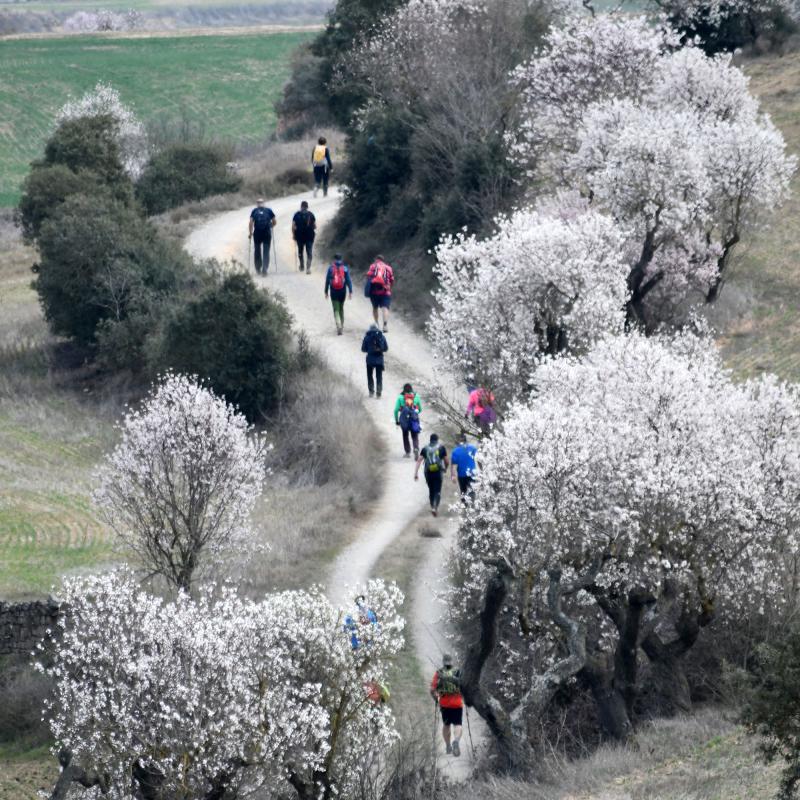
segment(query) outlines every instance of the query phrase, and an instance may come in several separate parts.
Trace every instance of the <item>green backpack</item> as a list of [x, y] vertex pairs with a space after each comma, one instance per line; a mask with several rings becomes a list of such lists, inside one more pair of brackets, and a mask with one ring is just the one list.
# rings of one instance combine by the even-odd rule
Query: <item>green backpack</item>
[[449, 668], [437, 671], [438, 677], [436, 689], [440, 695], [454, 695], [460, 693], [460, 670]]
[[441, 455], [441, 446], [437, 444], [436, 446], [430, 445], [425, 448], [425, 469], [429, 472], [439, 472], [442, 466]]

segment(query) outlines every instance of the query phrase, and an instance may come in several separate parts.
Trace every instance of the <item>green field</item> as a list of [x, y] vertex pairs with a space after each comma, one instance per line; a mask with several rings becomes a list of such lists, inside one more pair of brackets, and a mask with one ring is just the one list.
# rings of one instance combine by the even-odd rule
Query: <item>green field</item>
[[277, 120], [273, 106], [288, 75], [291, 51], [312, 34], [292, 33], [126, 38], [97, 36], [6, 40], [0, 44], [0, 206], [15, 205], [29, 162], [41, 153], [43, 143], [52, 128], [54, 115], [70, 95], [79, 96], [101, 80], [113, 84], [144, 121], [185, 116], [204, 123], [207, 135], [238, 144], [256, 144], [270, 137]]

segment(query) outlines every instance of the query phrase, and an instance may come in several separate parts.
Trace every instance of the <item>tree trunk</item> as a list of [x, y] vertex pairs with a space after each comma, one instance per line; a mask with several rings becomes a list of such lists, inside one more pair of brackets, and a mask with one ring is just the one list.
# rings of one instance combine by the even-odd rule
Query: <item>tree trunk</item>
[[497, 565], [497, 570], [488, 583], [479, 624], [479, 639], [468, 649], [462, 673], [461, 686], [465, 704], [474, 708], [484, 720], [498, 745], [504, 771], [511, 771], [524, 767], [529, 763], [531, 752], [527, 734], [527, 719], [539, 715], [551, 700], [560, 686], [579, 672], [586, 663], [585, 630], [581, 624], [567, 617], [561, 607], [562, 594], [576, 590], [577, 586], [562, 588], [560, 570], [550, 571], [547, 599], [552, 620], [564, 634], [568, 655], [556, 662], [547, 672], [534, 678], [530, 687], [511, 713], [507, 712], [501, 703], [482, 688], [481, 677], [484, 666], [495, 650], [497, 643], [497, 626], [514, 578], [510, 566], [504, 562]]
[[629, 738], [633, 731], [633, 726], [629, 715], [625, 696], [615, 681], [615, 669], [610, 662], [610, 657], [600, 656], [591, 659], [581, 673], [589, 687], [597, 707], [599, 722], [604, 733], [612, 739], [623, 742]]
[[684, 656], [695, 644], [702, 628], [713, 620], [713, 602], [705, 595], [702, 585], [700, 591], [701, 604], [699, 609], [693, 608], [690, 598], [684, 598], [680, 614], [674, 625], [677, 638], [665, 643], [658, 632], [653, 628], [642, 640], [642, 647], [653, 668], [654, 685], [659, 696], [663, 714], [671, 714], [690, 711], [692, 706], [690, 687], [684, 665]]

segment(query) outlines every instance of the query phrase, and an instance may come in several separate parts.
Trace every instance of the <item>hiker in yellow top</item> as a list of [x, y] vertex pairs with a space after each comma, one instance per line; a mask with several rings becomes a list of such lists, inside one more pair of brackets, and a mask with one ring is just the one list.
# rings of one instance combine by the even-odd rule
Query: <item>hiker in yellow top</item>
[[312, 165], [313, 169], [315, 186], [314, 191], [315, 199], [321, 185], [323, 189], [323, 196], [327, 196], [329, 183], [329, 177], [333, 167], [329, 148], [325, 136], [318, 138], [318, 143], [312, 151]]

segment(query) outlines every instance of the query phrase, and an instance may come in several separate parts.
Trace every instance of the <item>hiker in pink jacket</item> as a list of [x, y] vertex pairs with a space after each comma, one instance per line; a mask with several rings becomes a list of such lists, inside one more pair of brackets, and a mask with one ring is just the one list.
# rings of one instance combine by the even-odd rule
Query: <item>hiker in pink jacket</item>
[[472, 416], [475, 422], [483, 433], [488, 433], [491, 425], [496, 422], [497, 416], [493, 406], [495, 399], [492, 392], [483, 388], [476, 388], [470, 392], [468, 403], [465, 414], [465, 418]]

